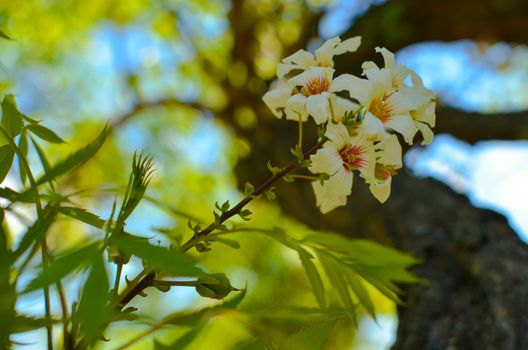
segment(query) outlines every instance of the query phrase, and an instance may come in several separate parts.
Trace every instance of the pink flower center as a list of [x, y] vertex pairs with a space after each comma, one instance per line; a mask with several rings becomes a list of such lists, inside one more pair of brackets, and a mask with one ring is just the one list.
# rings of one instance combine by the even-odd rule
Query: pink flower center
[[368, 109], [371, 113], [379, 119], [382, 123], [386, 123], [390, 121], [392, 117], [392, 107], [386, 100], [386, 95], [382, 98], [377, 98], [373, 99]]
[[390, 177], [395, 175], [397, 172], [395, 168], [394, 170], [394, 167], [388, 165], [376, 164], [375, 172], [375, 176], [377, 179], [385, 181], [386, 180]]
[[365, 160], [362, 156], [365, 151], [366, 151], [366, 147], [361, 146], [357, 145], [347, 145], [339, 150], [339, 154], [343, 161], [343, 166], [348, 170], [355, 170], [361, 168], [365, 165]]
[[316, 95], [328, 91], [330, 83], [324, 76], [318, 76], [306, 82], [305, 86], [302, 87], [301, 92], [304, 96]]

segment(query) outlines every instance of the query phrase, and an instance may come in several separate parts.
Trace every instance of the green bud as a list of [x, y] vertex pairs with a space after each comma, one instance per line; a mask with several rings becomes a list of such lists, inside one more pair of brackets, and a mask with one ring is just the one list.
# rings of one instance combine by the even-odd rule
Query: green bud
[[108, 253], [108, 260], [109, 262], [113, 262], [117, 264], [126, 264], [129, 262], [131, 255], [127, 253], [120, 250], [117, 246], [113, 245], [109, 245], [107, 249]]
[[224, 273], [218, 273], [199, 277], [197, 281], [196, 290], [199, 294], [203, 297], [218, 299], [222, 299], [226, 297], [231, 291], [238, 291], [239, 289], [234, 288], [227, 277]]

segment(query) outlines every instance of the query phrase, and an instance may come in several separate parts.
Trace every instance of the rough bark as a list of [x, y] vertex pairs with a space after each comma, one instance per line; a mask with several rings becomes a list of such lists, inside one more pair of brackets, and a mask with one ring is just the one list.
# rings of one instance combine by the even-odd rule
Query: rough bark
[[406, 288], [405, 306], [399, 308], [400, 321], [397, 341], [392, 350], [411, 350], [418, 349], [429, 350], [446, 349], [511, 350], [528, 348], [528, 334], [525, 330], [528, 320], [528, 271], [525, 267], [528, 262], [528, 248], [509, 227], [504, 217], [494, 212], [473, 207], [464, 196], [456, 194], [444, 186], [429, 180], [411, 179], [405, 176], [394, 182], [393, 196], [383, 208], [382, 219], [390, 235], [395, 241], [396, 245], [422, 259], [424, 263], [416, 267], [416, 273], [429, 281], [424, 285], [417, 285]]

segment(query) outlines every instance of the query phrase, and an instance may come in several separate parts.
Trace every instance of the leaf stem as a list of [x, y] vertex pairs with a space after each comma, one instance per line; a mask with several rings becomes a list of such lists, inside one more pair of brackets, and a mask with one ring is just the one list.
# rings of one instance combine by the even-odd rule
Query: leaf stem
[[158, 280], [153, 280], [152, 283], [156, 285], [164, 286], [168, 286], [172, 287], [173, 286], [183, 286], [194, 287], [198, 284], [197, 281], [176, 281]]
[[329, 107], [332, 119], [333, 122], [337, 122], [336, 121], [334, 110], [331, 99], [328, 100], [329, 104]]
[[295, 174], [290, 175], [295, 179], [302, 179], [306, 180], [315, 181], [319, 179], [319, 177], [315, 176], [307, 175]]
[[117, 295], [119, 291], [119, 287], [122, 271], [123, 267], [123, 263], [121, 261], [116, 264], [116, 273], [114, 285], [113, 290], [116, 295]]
[[298, 113], [298, 138], [299, 136], [298, 143], [298, 148], [301, 152], [302, 151], [303, 133], [303, 125], [302, 117], [301, 113]]

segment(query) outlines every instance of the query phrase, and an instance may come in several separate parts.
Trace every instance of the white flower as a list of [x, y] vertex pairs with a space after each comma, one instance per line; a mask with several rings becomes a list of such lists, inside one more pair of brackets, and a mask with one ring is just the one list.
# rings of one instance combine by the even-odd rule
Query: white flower
[[429, 144], [432, 140], [434, 136], [431, 127], [435, 127], [436, 116], [435, 112], [436, 106], [434, 93], [430, 90], [424, 87], [421, 79], [415, 72], [411, 71], [411, 77], [416, 93], [421, 94], [426, 101], [426, 102], [413, 111], [411, 111], [411, 116], [414, 120], [415, 124], [422, 134], [423, 138], [422, 144]]
[[356, 105], [349, 101], [348, 102], [341, 98], [338, 98], [332, 93], [345, 90], [347, 88], [340, 76], [333, 80], [334, 69], [323, 67], [311, 67], [302, 73], [288, 80], [277, 88], [272, 90], [265, 94], [263, 98], [265, 103], [270, 107], [276, 116], [281, 116], [281, 110], [285, 111], [287, 119], [294, 120], [298, 120], [300, 115], [301, 120], [305, 121], [310, 114], [318, 125], [327, 122], [333, 112], [335, 117], [334, 106], [340, 114], [345, 109], [351, 108]]
[[[395, 58], [394, 54], [385, 48], [376, 47], [376, 52], [381, 53], [384, 59], [384, 68], [390, 71], [390, 83], [394, 89], [399, 89], [406, 86], [404, 82], [410, 72], [408, 68], [402, 65], [395, 62]], [[378, 76], [381, 70], [374, 62], [368, 61], [369, 62], [364, 62], [362, 66], [363, 70], [363, 74], [370, 80], [379, 80]]]
[[374, 197], [382, 203], [386, 201], [390, 194], [392, 176], [396, 174], [396, 170], [402, 167], [402, 150], [396, 135], [390, 135], [376, 145], [375, 144], [376, 154], [375, 176], [368, 180], [370, 190]]
[[[391, 86], [393, 91], [400, 91], [405, 97], [414, 107], [410, 111], [410, 115], [416, 127], [422, 134], [424, 140], [423, 144], [427, 144], [431, 142], [433, 135], [430, 127], [434, 127], [435, 119], [435, 114], [434, 93], [430, 90], [425, 88], [419, 76], [413, 71], [403, 65], [396, 63], [394, 54], [384, 48], [377, 47], [375, 51], [381, 53], [384, 59], [385, 67], [380, 69], [374, 62], [366, 62], [362, 65], [363, 73], [371, 81], [376, 81], [380, 82], [385, 86]], [[412, 128], [408, 126], [404, 129], [408, 134], [403, 134], [407, 142], [409, 142]], [[411, 88], [405, 81], [409, 74], [413, 85]], [[399, 132], [400, 130], [393, 128]], [[408, 125], [408, 118], [406, 122]]]
[[361, 79], [351, 75], [346, 75], [346, 79], [349, 81], [348, 88], [351, 97], [356, 98], [366, 109], [365, 122], [370, 124], [369, 132], [374, 135], [380, 140], [384, 138], [384, 129], [386, 128], [394, 130], [402, 135], [407, 143], [411, 144], [414, 136], [418, 130], [413, 121], [410, 115], [410, 111], [418, 107], [416, 99], [414, 94], [406, 93], [406, 90], [393, 90], [390, 73], [388, 70], [381, 70], [376, 80], [369, 80]]
[[330, 175], [329, 179], [321, 183], [318, 181], [311, 182], [313, 187], [316, 199], [316, 204], [320, 209], [322, 213], [327, 213], [335, 208], [346, 204], [347, 196], [351, 194], [353, 179], [353, 171], [358, 170], [362, 178], [370, 180], [374, 177], [375, 157], [375, 153], [372, 142], [367, 141], [363, 136], [350, 136], [346, 127], [342, 124], [337, 124], [329, 123], [327, 127], [326, 136], [328, 140], [318, 152], [310, 157], [312, 164], [309, 169], [312, 173], [324, 173]]
[[280, 118], [283, 116], [283, 112], [286, 116], [286, 119], [298, 121], [300, 117], [303, 122], [307, 120], [308, 114], [306, 110], [292, 110], [291, 108], [287, 108], [288, 106], [288, 102], [294, 92], [294, 88], [285, 80], [280, 80], [277, 84], [277, 86], [264, 94], [263, 101], [276, 117]]
[[335, 37], [326, 41], [320, 48], [315, 51], [315, 55], [305, 50], [300, 50], [293, 54], [283, 59], [282, 63], [278, 65], [277, 74], [278, 78], [283, 78], [285, 75], [294, 70], [306, 70], [313, 66], [328, 67], [334, 67], [333, 56], [356, 51], [361, 42], [361, 38], [358, 36], [342, 41], [339, 37]]
[[414, 111], [411, 111], [411, 116], [414, 120], [415, 124], [420, 131], [423, 137], [422, 145], [430, 144], [432, 140], [434, 135], [430, 127], [435, 127], [435, 103], [434, 101], [420, 107]]
[[349, 113], [358, 111], [361, 107], [357, 104], [345, 98], [332, 94], [330, 98], [329, 102], [332, 108], [333, 116], [335, 118], [335, 122], [344, 122], [345, 118]]

